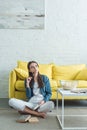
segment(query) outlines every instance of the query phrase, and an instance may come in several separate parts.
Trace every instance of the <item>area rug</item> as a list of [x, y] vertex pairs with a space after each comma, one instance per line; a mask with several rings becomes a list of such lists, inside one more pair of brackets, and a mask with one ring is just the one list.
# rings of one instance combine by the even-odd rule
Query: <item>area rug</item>
[[0, 130], [2, 129], [3, 130], [60, 130], [60, 127], [58, 122], [56, 116], [52, 114], [48, 114], [46, 118], [47, 119], [39, 118], [38, 117], [39, 121], [38, 123], [27, 123], [29, 122], [25, 123], [17, 123], [16, 120], [17, 119], [20, 117], [20, 114], [16, 111], [12, 109], [8, 109], [8, 110], [5, 109], [1, 110], [0, 108]]
[[[56, 107], [50, 114], [49, 112], [46, 119], [39, 118], [39, 122], [37, 123], [17, 123], [16, 120], [17, 119], [20, 117], [20, 114], [15, 110], [9, 107], [8, 103], [8, 99], [4, 99], [2, 100], [1, 98], [0, 103], [0, 130], [61, 130], [61, 128], [58, 121], [56, 117]], [[87, 115], [86, 117], [87, 113], [87, 101], [76, 101], [68, 102], [69, 101], [65, 102], [65, 109], [64, 114], [69, 115], [69, 114], [74, 115], [80, 115], [78, 114], [82, 115], [80, 118], [80, 116], [72, 117], [73, 116], [67, 117], [66, 115], [65, 120], [65, 126], [68, 127], [72, 127], [77, 126], [82, 127], [86, 126], [87, 128]], [[61, 101], [59, 105], [58, 113], [61, 114]], [[86, 116], [82, 116], [84, 115]]]

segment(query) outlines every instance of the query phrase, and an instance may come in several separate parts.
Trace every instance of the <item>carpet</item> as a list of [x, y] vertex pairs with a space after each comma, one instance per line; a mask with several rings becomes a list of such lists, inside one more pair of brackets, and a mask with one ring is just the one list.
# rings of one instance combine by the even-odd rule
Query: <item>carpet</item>
[[[22, 123], [17, 123], [16, 120], [17, 119], [21, 116], [20, 115], [17, 111], [13, 109], [8, 106], [8, 99], [0, 99], [0, 130], [61, 130], [61, 128], [58, 121], [56, 117], [56, 109], [54, 109], [50, 114], [49, 112], [46, 119], [39, 118], [39, 123], [29, 124], [31, 123], [20, 124]], [[65, 104], [65, 114], [68, 115], [68, 114], [75, 115], [87, 115], [87, 100], [83, 101], [66, 101]], [[65, 125], [66, 127], [70, 127], [81, 126], [79, 127], [86, 126], [87, 128], [87, 116], [83, 117], [85, 116], [79, 117], [80, 116], [72, 117], [73, 116], [67, 117], [66, 115], [65, 120]], [[61, 101], [59, 105], [59, 109], [58, 111], [60, 115], [61, 113]]]
[[60, 130], [60, 127], [56, 117], [54, 114], [48, 114], [46, 118], [47, 119], [39, 118], [38, 117], [39, 121], [38, 123], [17, 123], [16, 120], [17, 119], [21, 116], [20, 115], [16, 110], [10, 109], [6, 110], [8, 109], [0, 109], [0, 130], [2, 129], [3, 130]]

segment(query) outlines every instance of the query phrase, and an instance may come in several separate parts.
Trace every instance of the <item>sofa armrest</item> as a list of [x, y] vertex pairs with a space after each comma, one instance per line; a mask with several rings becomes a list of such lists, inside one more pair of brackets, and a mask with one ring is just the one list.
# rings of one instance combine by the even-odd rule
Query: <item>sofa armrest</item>
[[15, 83], [17, 79], [17, 76], [15, 71], [13, 69], [10, 73], [9, 78], [9, 98], [11, 98], [15, 97]]

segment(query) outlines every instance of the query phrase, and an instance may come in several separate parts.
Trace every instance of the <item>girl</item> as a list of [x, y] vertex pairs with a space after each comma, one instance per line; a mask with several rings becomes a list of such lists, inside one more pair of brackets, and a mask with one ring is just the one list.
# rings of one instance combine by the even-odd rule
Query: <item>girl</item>
[[16, 109], [21, 113], [31, 114], [37, 116], [41, 116], [39, 117], [45, 118], [46, 116], [46, 112], [47, 112], [51, 111], [54, 107], [54, 103], [51, 101], [49, 101], [50, 98], [52, 94], [49, 80], [47, 76], [43, 75], [42, 76], [39, 72], [39, 66], [37, 62], [35, 61], [30, 61], [27, 66], [28, 68], [29, 73], [29, 77], [25, 79], [26, 97], [27, 96], [29, 100], [28, 101], [28, 102], [13, 98], [12, 97], [9, 101], [9, 105], [15, 109]]

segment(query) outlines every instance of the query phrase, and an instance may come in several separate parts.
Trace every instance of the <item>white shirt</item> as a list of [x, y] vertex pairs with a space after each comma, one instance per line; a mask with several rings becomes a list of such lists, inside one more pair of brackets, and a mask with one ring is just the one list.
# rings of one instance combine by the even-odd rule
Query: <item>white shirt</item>
[[43, 96], [40, 92], [40, 88], [38, 87], [38, 83], [36, 81], [34, 84], [33, 92], [34, 96], [28, 101], [36, 104], [43, 100], [44, 97]]

